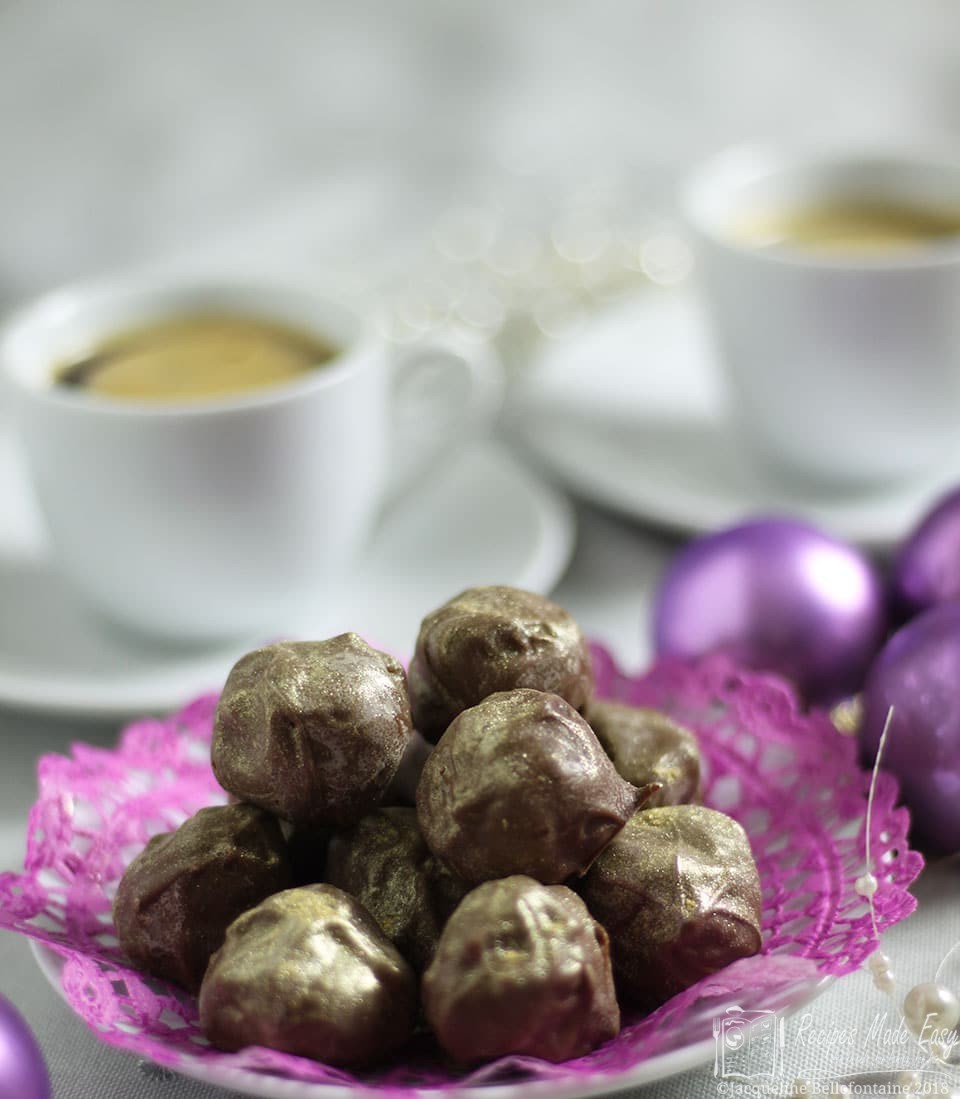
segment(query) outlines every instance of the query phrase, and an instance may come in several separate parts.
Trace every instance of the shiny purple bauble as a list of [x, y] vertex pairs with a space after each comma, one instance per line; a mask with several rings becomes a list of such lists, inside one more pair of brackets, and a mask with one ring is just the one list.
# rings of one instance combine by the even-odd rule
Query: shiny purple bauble
[[912, 839], [938, 851], [952, 853], [960, 850], [960, 603], [948, 603], [925, 612], [893, 635], [872, 665], [863, 694], [864, 714], [860, 737], [867, 761], [873, 763], [890, 706], [895, 709], [880, 767], [898, 776], [903, 797], [911, 812]]
[[931, 607], [960, 597], [960, 489], [939, 500], [902, 543], [891, 564], [891, 592], [896, 610], [903, 619], [908, 619]]
[[654, 643], [658, 654], [694, 658], [719, 649], [746, 667], [777, 672], [793, 682], [806, 702], [827, 705], [859, 690], [871, 660], [883, 643], [887, 622], [883, 583], [870, 561], [862, 553], [805, 523], [786, 519], [760, 519], [697, 539], [676, 556], [661, 583], [654, 606]]
[[12, 1099], [50, 1099], [52, 1093], [44, 1061], [33, 1035], [23, 1018], [8, 1000], [0, 996], [0, 1096]]

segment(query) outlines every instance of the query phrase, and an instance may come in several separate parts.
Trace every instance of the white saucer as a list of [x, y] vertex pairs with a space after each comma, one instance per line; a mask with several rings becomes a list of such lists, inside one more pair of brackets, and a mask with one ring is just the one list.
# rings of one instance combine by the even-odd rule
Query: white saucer
[[938, 495], [960, 482], [960, 453], [943, 468], [920, 479], [861, 494], [832, 495], [778, 482], [745, 452], [729, 420], [700, 305], [690, 290], [650, 290], [593, 318], [571, 340], [550, 345], [518, 382], [509, 426], [528, 453], [574, 491], [628, 515], [686, 533], [708, 531], [760, 513], [792, 514], [805, 518], [838, 536], [875, 549], [887, 549], [904, 535]]
[[[574, 545], [574, 521], [568, 503], [499, 446], [488, 442], [468, 449], [387, 513], [367, 550], [339, 587], [336, 606], [307, 607], [299, 623], [279, 624], [273, 636], [323, 637], [351, 628], [397, 653], [409, 653], [422, 615], [463, 588], [481, 583], [506, 583], [548, 593], [563, 573]], [[18, 450], [9, 434], [0, 427], [0, 703], [41, 711], [123, 718], [134, 714], [172, 710], [198, 693], [218, 688], [235, 659], [268, 638], [251, 638], [214, 650], [187, 650], [152, 644], [112, 631], [78, 604], [59, 576], [47, 552], [41, 526], [26, 484]]]

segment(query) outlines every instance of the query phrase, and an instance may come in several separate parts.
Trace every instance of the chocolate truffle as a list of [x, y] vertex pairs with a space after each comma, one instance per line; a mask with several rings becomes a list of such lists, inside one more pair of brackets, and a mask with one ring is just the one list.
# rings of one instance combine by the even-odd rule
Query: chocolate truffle
[[211, 955], [221, 946], [228, 927], [237, 916], [292, 884], [292, 867], [279, 823], [265, 811], [250, 805], [239, 804], [202, 809], [173, 832], [154, 836], [129, 865], [118, 886], [113, 911], [118, 940], [126, 955], [137, 968], [195, 991], [200, 984]]
[[645, 808], [698, 802], [700, 798], [700, 754], [694, 735], [659, 711], [607, 701], [594, 700], [588, 705], [584, 715], [620, 775], [636, 786], [658, 784], [661, 789], [650, 798]]
[[526, 876], [515, 876], [481, 885], [469, 893], [446, 924], [436, 955], [421, 982], [425, 1014], [444, 1050], [459, 1061], [470, 1062], [518, 1053], [558, 1062], [580, 1056], [619, 1034], [620, 1017], [611, 970], [607, 935], [574, 892], [563, 885], [545, 886]]
[[443, 924], [470, 887], [457, 878], [432, 855], [422, 837], [412, 808], [395, 807], [377, 809], [348, 831], [338, 833], [332, 838], [327, 861], [326, 880], [354, 896], [375, 918], [386, 935], [417, 971], [424, 969], [433, 957]]
[[259, 1045], [337, 1065], [367, 1064], [395, 1051], [411, 1036], [417, 1011], [416, 976], [363, 907], [353, 898], [331, 885], [312, 885], [280, 892], [236, 920], [229, 928], [223, 947], [212, 958], [199, 993], [200, 1028], [214, 1046], [231, 1052], [249, 1045]]
[[216, 713], [212, 750], [212, 765], [219, 783], [238, 798], [261, 806], [298, 825], [344, 827], [356, 822], [379, 802], [397, 770], [412, 730], [403, 667], [393, 658], [374, 649], [350, 632], [322, 642], [283, 642], [248, 653], [231, 669]]
[[649, 1010], [734, 960], [758, 953], [761, 945], [761, 896], [759, 878], [746, 835], [739, 824], [722, 813], [700, 806], [685, 805], [657, 808], [637, 813], [599, 856], [579, 886], [591, 914], [603, 924], [610, 936], [614, 971], [619, 993]]
[[415, 730], [407, 744], [399, 767], [384, 796], [383, 805], [402, 805], [411, 806], [415, 804], [416, 790], [423, 767], [434, 746], [424, 739], [420, 733]]
[[425, 764], [417, 793], [417, 810], [421, 830], [432, 852], [469, 883], [524, 873], [547, 884], [561, 882], [573, 874], [582, 873], [649, 795], [620, 777], [586, 721], [567, 702], [555, 695], [527, 688], [492, 695], [455, 719]]
[[577, 624], [565, 610], [537, 594], [505, 586], [469, 588], [423, 619], [409, 671], [410, 701], [415, 725], [427, 739], [436, 742], [459, 712], [475, 705], [491, 694], [524, 687], [556, 694], [580, 710], [592, 695], [593, 679], [588, 649]]

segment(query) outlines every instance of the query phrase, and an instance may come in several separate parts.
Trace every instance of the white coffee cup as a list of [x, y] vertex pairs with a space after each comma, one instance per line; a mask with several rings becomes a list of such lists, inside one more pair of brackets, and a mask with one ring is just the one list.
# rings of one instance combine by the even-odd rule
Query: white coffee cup
[[[487, 348], [436, 343], [397, 351], [366, 331], [359, 319], [329, 299], [298, 288], [208, 281], [189, 285], [161, 277], [137, 281], [120, 280], [61, 290], [13, 314], [0, 334], [0, 374], [12, 393], [15, 422], [60, 568], [88, 603], [114, 622], [157, 636], [200, 642], [287, 628], [295, 609], [336, 589], [352, 556], [362, 547], [383, 504], [492, 417], [502, 385], [498, 366]], [[341, 349], [333, 361], [289, 383], [246, 394], [193, 403], [140, 403], [53, 383], [54, 367], [83, 354], [104, 337], [169, 315], [216, 310], [267, 318], [315, 333]]]
[[801, 207], [843, 201], [960, 211], [960, 158], [911, 150], [859, 152], [829, 147], [800, 149], [744, 147], [725, 152], [693, 173], [682, 193], [683, 212], [694, 234], [699, 276], [739, 430], [762, 462], [821, 488], [858, 489], [906, 478], [932, 465], [960, 443], [960, 241], [949, 237], [913, 248], [866, 253], [817, 251], [795, 247], [755, 247], [738, 239], [732, 229], [739, 219], [765, 209]]

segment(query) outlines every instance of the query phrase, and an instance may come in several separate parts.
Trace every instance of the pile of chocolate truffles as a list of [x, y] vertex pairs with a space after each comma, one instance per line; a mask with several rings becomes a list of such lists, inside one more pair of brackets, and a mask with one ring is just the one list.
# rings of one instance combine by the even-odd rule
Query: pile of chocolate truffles
[[563, 609], [533, 593], [499, 586], [466, 590], [424, 619], [409, 669], [350, 633], [324, 641], [276, 643], [243, 656], [227, 678], [215, 719], [211, 765], [232, 804], [204, 809], [169, 834], [154, 837], [130, 865], [118, 888], [113, 914], [121, 945], [135, 966], [199, 993], [200, 1026], [213, 1045], [228, 1051], [256, 1044], [345, 1067], [375, 1064], [400, 1051], [415, 1032], [428, 1026], [447, 1056], [465, 1065], [518, 1053], [561, 1062], [584, 1054], [619, 1034], [621, 1003], [647, 1012], [711, 972], [760, 950], [760, 884], [746, 834], [730, 817], [699, 805], [700, 761], [695, 737], [660, 713], [594, 698], [589, 652], [577, 624]]

